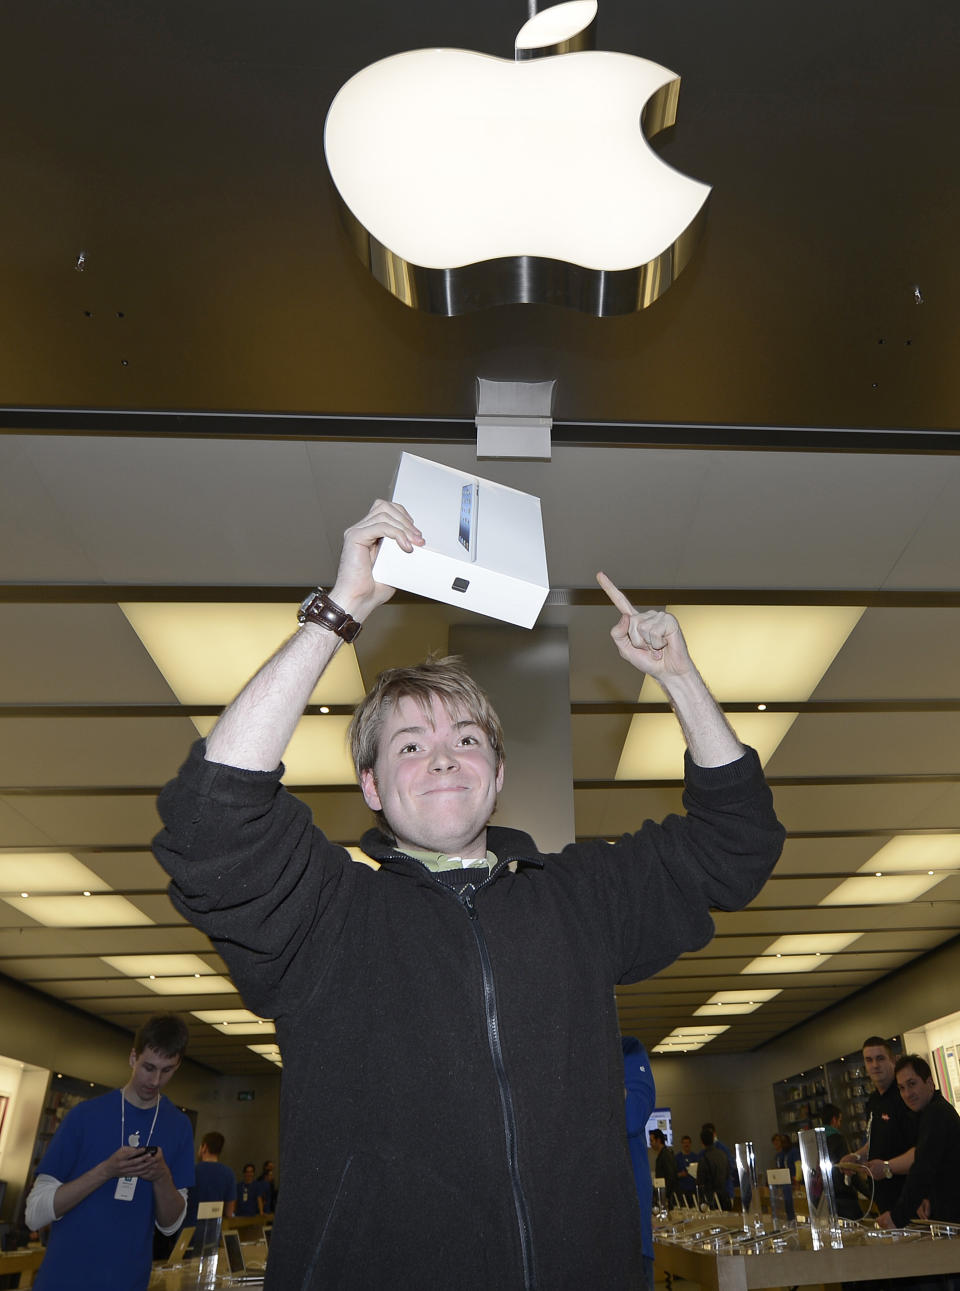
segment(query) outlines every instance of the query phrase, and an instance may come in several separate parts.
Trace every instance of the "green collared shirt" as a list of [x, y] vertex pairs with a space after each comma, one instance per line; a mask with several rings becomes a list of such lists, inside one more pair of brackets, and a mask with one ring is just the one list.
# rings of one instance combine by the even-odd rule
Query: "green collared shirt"
[[498, 860], [493, 852], [487, 851], [484, 858], [472, 859], [466, 859], [441, 853], [424, 851], [408, 847], [404, 849], [404, 853], [424, 864], [427, 868], [434, 872], [481, 867], [492, 870]]

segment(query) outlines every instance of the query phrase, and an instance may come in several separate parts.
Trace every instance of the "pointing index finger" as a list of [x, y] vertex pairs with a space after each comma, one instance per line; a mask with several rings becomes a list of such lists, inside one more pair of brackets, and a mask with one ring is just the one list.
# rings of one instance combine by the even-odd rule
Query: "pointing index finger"
[[631, 616], [636, 612], [632, 604], [613, 582], [601, 571], [596, 574], [597, 581], [615, 607], [627, 616]]

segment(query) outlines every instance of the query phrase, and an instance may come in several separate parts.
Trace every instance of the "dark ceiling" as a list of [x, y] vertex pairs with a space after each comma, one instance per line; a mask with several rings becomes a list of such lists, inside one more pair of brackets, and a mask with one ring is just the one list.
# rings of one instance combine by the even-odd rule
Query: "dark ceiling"
[[[958, 423], [957, 340], [960, 95], [955, 88], [960, 12], [952, 1], [772, 5], [752, 0], [601, 3], [598, 46], [660, 61], [682, 75], [678, 125], [657, 145], [670, 164], [714, 186], [706, 233], [692, 263], [663, 299], [640, 315], [602, 320], [554, 307], [516, 306], [453, 319], [418, 315], [387, 295], [355, 260], [340, 229], [321, 147], [324, 114], [339, 85], [366, 63], [404, 49], [451, 44], [507, 58], [527, 10], [518, 0], [405, 6], [365, 0], [338, 7], [296, 0], [7, 0], [0, 12], [0, 145], [6, 193], [0, 211], [0, 404], [67, 408], [278, 410], [362, 417], [472, 418], [475, 376], [558, 381], [558, 421], [821, 427], [953, 429]], [[556, 203], [578, 180], [574, 163], [556, 178]]]

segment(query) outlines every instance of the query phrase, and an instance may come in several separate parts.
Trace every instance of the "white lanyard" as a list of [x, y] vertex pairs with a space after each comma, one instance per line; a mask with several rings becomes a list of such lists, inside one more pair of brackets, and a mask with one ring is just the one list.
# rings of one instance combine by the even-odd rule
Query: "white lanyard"
[[[121, 1099], [121, 1147], [130, 1146], [139, 1147], [139, 1130], [131, 1134], [131, 1139], [136, 1138], [137, 1142], [128, 1144], [125, 1139], [125, 1101], [122, 1088], [120, 1091]], [[158, 1090], [157, 1100], [153, 1118], [147, 1140], [147, 1145], [149, 1145], [152, 1138], [158, 1115], [160, 1099], [160, 1094]]]

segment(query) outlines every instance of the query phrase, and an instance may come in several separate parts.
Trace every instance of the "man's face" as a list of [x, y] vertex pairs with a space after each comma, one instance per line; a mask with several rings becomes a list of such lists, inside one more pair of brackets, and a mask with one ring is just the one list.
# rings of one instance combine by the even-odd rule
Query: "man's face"
[[387, 714], [381, 728], [375, 768], [361, 772], [360, 781], [365, 801], [373, 810], [382, 811], [399, 845], [476, 859], [485, 853], [485, 831], [503, 781], [503, 767], [498, 765], [486, 733], [467, 713], [459, 710], [452, 716], [435, 696], [427, 713], [410, 697], [401, 699]]
[[692, 1139], [688, 1136], [683, 1136], [681, 1140], [681, 1148], [683, 1153], [689, 1155], [692, 1149]]
[[884, 1046], [878, 1045], [865, 1047], [862, 1052], [867, 1074], [878, 1093], [884, 1093], [894, 1079], [895, 1062]]
[[129, 1058], [132, 1074], [130, 1086], [134, 1097], [131, 1101], [145, 1107], [155, 1104], [160, 1092], [172, 1077], [180, 1064], [180, 1057], [169, 1057], [147, 1046], [138, 1056], [133, 1050]]
[[923, 1080], [911, 1065], [907, 1065], [897, 1073], [897, 1082], [903, 1102], [914, 1112], [919, 1112], [927, 1106], [936, 1091], [932, 1077]]
[[255, 1167], [249, 1165], [243, 1168], [243, 1182], [250, 1183], [254, 1181], [255, 1171]]

